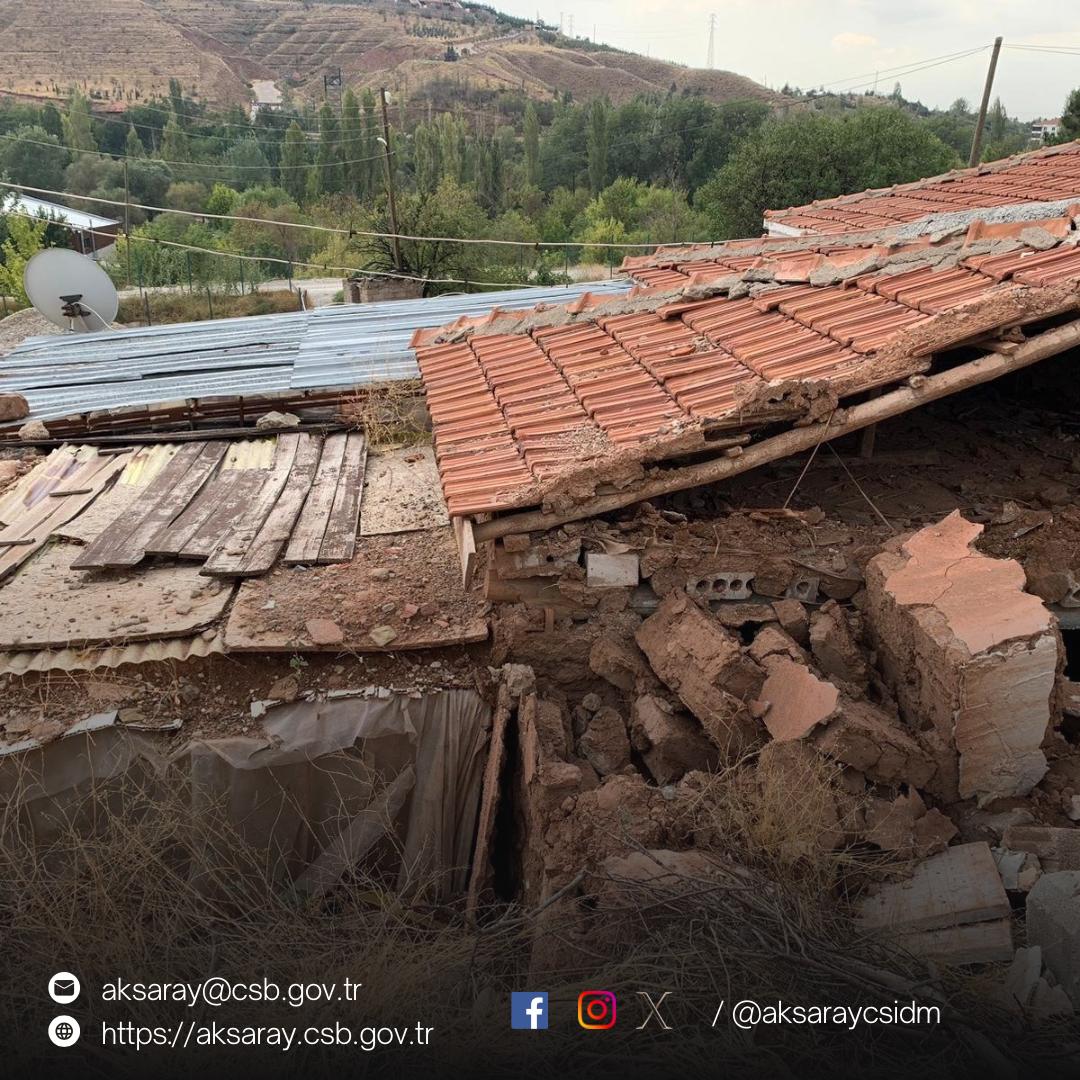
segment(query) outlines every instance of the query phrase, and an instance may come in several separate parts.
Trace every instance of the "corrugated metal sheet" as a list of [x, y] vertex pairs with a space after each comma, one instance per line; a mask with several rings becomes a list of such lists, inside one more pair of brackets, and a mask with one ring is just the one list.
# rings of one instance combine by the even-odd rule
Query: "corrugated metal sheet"
[[417, 378], [419, 374], [408, 339], [417, 327], [440, 326], [460, 316], [481, 315], [493, 308], [520, 309], [571, 301], [583, 292], [615, 294], [625, 292], [631, 283], [623, 279], [551, 288], [533, 288], [362, 305], [345, 305], [284, 314], [145, 327], [94, 335], [68, 335], [28, 339], [0, 361], [0, 392], [19, 392], [29, 400], [32, 418], [47, 421], [100, 410], [212, 396], [243, 396], [346, 387]]
[[198, 637], [161, 640], [95, 649], [71, 649], [0, 652], [0, 674], [22, 675], [29, 672], [50, 670], [73, 671], [89, 671], [99, 668], [113, 668], [128, 664], [138, 664], [167, 661], [183, 662], [194, 657], [203, 657], [224, 652], [221, 634], [215, 634], [210, 638]]

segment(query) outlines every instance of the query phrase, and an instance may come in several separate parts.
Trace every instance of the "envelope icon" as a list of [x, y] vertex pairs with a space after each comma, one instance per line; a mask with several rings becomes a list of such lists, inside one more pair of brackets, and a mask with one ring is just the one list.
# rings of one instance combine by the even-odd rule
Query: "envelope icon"
[[76, 988], [74, 980], [64, 979], [55, 979], [52, 985], [53, 994], [58, 997], [76, 996]]

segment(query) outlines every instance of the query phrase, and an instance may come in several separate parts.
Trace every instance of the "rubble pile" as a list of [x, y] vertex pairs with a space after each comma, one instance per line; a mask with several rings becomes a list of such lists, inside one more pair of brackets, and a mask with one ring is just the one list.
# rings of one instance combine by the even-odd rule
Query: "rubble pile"
[[[773, 829], [776, 848], [794, 864], [825, 850], [861, 852], [884, 869], [861, 882], [848, 902], [857, 927], [892, 938], [910, 953], [947, 965], [1008, 964], [1009, 1007], [1035, 1017], [1060, 1016], [1080, 1003], [1076, 925], [1080, 918], [1080, 833], [1070, 826], [1076, 758], [1061, 731], [1063, 702], [1071, 695], [1056, 616], [1026, 586], [1021, 564], [983, 554], [972, 546], [982, 528], [955, 514], [887, 542], [834, 550], [817, 545], [815, 575], [792, 546], [777, 543], [774, 554], [732, 558], [734, 515], [710, 530], [647, 506], [629, 523], [592, 522], [496, 547], [488, 588], [510, 601], [496, 627], [498, 656], [534, 665], [536, 679], [519, 706], [523, 882], [525, 902], [564, 907], [586, 891], [602, 906], [613, 866], [624, 876], [704, 876], [709, 858], [728, 855], [724, 834], [702, 827], [701, 807], [752, 787], [761, 806], [787, 804], [795, 813]], [[807, 529], [807, 522], [761, 514], [758, 527]], [[620, 560], [598, 576], [592, 555]], [[538, 944], [541, 965], [556, 962], [548, 946]]]

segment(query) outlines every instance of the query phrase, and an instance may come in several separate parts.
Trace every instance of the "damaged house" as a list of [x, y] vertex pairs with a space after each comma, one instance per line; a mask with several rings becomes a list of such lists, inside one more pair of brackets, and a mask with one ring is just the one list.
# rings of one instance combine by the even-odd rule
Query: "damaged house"
[[[704, 813], [724, 786], [791, 807], [773, 846], [792, 865], [825, 851], [869, 853], [876, 871], [836, 899], [855, 926], [937, 966], [1008, 965], [1000, 997], [1011, 1016], [1053, 1021], [1080, 1007], [1075, 923], [1080, 914], [1080, 389], [1080, 148], [1075, 143], [972, 171], [769, 215], [767, 236], [627, 258], [624, 281], [573, 293], [383, 305], [411, 328], [393, 346], [398, 379], [377, 368], [387, 357], [361, 333], [340, 343], [341, 386], [314, 367], [332, 315], [206, 329], [250, 381], [271, 374], [275, 390], [201, 394], [177, 382], [164, 405], [136, 375], [140, 400], [91, 406], [54, 357], [130, 347], [135, 333], [25, 345], [2, 375], [46, 424], [0, 494], [0, 658], [4, 761], [65, 774], [71, 788], [140, 757], [172, 763], [248, 810], [240, 825], [283, 851], [283, 874], [323, 897], [370, 859], [403, 891], [422, 861], [481, 924], [492, 905], [522, 904], [538, 911], [529, 970], [555, 972], [601, 931], [593, 917], [640, 885], [748, 873], [725, 863], [731, 836]], [[153, 345], [120, 372], [174, 357], [191, 330], [158, 328]], [[24, 810], [48, 834], [46, 803], [70, 789], [39, 791]], [[292, 766], [285, 839], [275, 778]], [[370, 379], [356, 377], [362, 338]]]

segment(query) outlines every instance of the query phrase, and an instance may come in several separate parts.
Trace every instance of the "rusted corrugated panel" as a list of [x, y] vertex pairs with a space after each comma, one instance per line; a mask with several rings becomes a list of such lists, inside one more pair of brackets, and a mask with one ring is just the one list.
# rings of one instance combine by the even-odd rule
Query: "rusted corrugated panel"
[[0, 652], [0, 674], [22, 675], [31, 672], [56, 671], [89, 671], [99, 668], [114, 668], [127, 664], [138, 664], [168, 661], [182, 662], [192, 658], [212, 655], [224, 652], [221, 636], [216, 634], [209, 639], [202, 637], [161, 640], [97, 649], [71, 649]]

